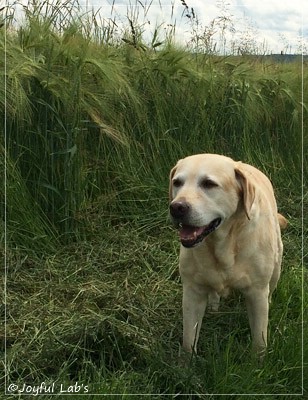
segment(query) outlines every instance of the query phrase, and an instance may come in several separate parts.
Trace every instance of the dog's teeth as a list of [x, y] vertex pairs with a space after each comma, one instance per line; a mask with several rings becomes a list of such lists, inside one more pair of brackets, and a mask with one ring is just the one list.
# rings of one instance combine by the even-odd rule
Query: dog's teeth
[[197, 232], [195, 231], [193, 235], [195, 240], [197, 237]]

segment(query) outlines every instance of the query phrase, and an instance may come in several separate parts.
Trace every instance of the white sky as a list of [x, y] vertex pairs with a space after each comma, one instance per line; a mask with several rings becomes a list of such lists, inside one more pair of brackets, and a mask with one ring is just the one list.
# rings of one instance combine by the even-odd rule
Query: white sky
[[[211, 37], [212, 41], [217, 43], [217, 49], [228, 52], [234, 42], [233, 49], [234, 53], [240, 49], [255, 49], [260, 53], [300, 53], [302, 48], [307, 55], [308, 39], [308, 0], [77, 0], [83, 10], [89, 10], [99, 11], [100, 17], [107, 25], [112, 19], [117, 25], [117, 31], [119, 38], [123, 37], [123, 31], [129, 29], [128, 17], [134, 21], [135, 26], [141, 26], [143, 30], [143, 37], [150, 43], [156, 26], [160, 26], [160, 35], [156, 41], [164, 40], [166, 32], [170, 31], [171, 25], [175, 27], [175, 40], [182, 45], [191, 44], [191, 38], [200, 35], [199, 45], [204, 45], [204, 39]], [[216, 33], [211, 36], [209, 28], [215, 18], [214, 29]], [[29, 0], [20, 0], [19, 3], [27, 4]], [[195, 18], [187, 18], [187, 14], [192, 16], [194, 12]], [[50, 2], [55, 1], [62, 2], [62, 0], [47, 0]], [[186, 8], [182, 3], [187, 4]]]
[[[191, 39], [193, 28], [201, 37], [205, 27], [209, 27], [212, 20], [222, 16], [226, 17], [227, 24], [225, 32], [225, 36], [230, 48], [230, 40], [234, 40], [237, 44], [237, 48], [244, 43], [254, 43], [261, 53], [264, 49], [268, 53], [292, 53], [299, 52], [299, 46], [302, 39], [305, 47], [307, 47], [308, 35], [308, 0], [185, 0], [190, 14], [192, 7], [198, 20], [198, 30], [196, 24], [196, 18], [193, 26], [191, 24], [181, 0], [82, 0], [80, 4], [84, 4], [89, 9], [93, 7], [101, 10], [101, 16], [114, 18], [121, 31], [123, 25], [127, 26], [127, 17], [134, 9], [134, 15], [143, 26], [149, 37], [153, 37], [155, 26], [162, 24], [160, 36], [163, 40], [163, 33], [168, 24], [176, 24], [176, 40], [180, 43], [185, 44]], [[222, 41], [219, 35], [222, 31], [222, 26], [216, 25], [217, 34], [214, 38], [218, 45], [222, 46]], [[228, 21], [233, 23], [235, 34], [230, 32], [231, 25]]]

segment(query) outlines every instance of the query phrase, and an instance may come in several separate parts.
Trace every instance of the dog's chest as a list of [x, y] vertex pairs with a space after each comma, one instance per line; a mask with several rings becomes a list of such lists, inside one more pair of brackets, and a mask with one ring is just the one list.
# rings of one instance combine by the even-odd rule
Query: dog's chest
[[224, 296], [232, 289], [237, 289], [241, 290], [250, 286], [251, 282], [245, 265], [241, 265], [241, 264], [234, 253], [227, 252], [218, 254], [209, 249], [204, 248], [201, 255], [199, 252], [189, 259], [186, 258], [180, 262], [180, 271], [182, 278], [195, 284], [215, 291], [219, 294]]

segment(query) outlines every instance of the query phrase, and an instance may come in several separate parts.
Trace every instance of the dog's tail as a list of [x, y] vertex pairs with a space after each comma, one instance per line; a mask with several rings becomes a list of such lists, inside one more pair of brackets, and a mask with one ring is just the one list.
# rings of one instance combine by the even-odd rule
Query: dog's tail
[[277, 215], [279, 224], [281, 229], [283, 230], [286, 229], [287, 225], [288, 225], [288, 221], [283, 215], [278, 213]]

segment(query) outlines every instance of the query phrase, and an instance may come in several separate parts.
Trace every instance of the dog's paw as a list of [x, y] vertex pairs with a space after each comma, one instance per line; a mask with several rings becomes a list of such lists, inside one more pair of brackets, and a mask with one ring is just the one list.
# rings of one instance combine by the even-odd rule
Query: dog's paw
[[197, 355], [195, 352], [190, 352], [186, 350], [182, 347], [180, 347], [178, 357], [178, 362], [179, 366], [184, 367], [190, 367]]
[[208, 300], [207, 311], [212, 312], [217, 312], [219, 308], [220, 300], [220, 296], [215, 292], [210, 292], [208, 296]]

